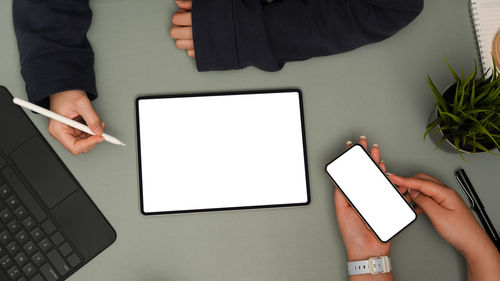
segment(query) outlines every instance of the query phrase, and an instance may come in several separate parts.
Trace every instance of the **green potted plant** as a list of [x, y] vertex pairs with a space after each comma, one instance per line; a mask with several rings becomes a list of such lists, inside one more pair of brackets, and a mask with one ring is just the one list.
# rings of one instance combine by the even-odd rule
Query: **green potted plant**
[[[465, 152], [471, 153], [486, 152], [499, 156], [498, 151], [500, 147], [500, 75], [495, 65], [491, 74], [487, 77], [484, 75], [478, 77], [478, 68], [476, 63], [473, 71], [469, 76], [465, 77], [462, 69], [460, 76], [456, 73], [446, 60], [445, 60], [451, 73], [456, 81], [448, 87], [441, 94], [437, 89], [429, 75], [427, 78], [427, 82], [432, 92], [435, 102], [436, 109], [435, 116], [426, 127], [426, 131], [424, 135], [424, 140], [429, 133], [435, 134], [440, 132], [441, 136], [437, 143], [436, 148], [446, 142], [453, 146], [464, 160], [462, 153]], [[497, 152], [492, 151], [496, 148]]]

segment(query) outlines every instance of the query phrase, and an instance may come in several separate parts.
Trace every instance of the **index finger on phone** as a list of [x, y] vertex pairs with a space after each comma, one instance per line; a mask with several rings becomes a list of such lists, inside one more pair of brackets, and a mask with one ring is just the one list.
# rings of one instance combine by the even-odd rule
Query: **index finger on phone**
[[389, 175], [389, 179], [395, 184], [399, 186], [406, 187], [410, 189], [418, 191], [430, 197], [440, 204], [447, 199], [448, 188], [445, 187], [433, 181], [413, 177], [407, 178], [402, 177], [395, 175]]

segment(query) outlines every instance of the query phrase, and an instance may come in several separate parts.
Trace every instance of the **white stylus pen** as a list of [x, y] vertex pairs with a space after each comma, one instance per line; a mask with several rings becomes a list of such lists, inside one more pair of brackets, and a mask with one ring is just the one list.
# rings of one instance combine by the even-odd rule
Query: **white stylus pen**
[[[91, 135], [96, 135], [88, 127], [83, 124], [76, 121], [63, 116], [41, 107], [27, 101], [18, 98], [14, 98], [13, 101], [16, 104], [20, 106], [28, 109], [55, 120]], [[125, 146], [125, 144], [116, 138], [112, 136], [105, 134], [101, 134], [105, 141], [118, 145]]]

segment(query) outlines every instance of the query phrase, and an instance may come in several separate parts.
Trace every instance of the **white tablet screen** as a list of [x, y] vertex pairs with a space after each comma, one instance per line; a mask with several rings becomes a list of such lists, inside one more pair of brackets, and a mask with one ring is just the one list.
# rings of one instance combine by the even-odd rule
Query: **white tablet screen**
[[137, 107], [142, 213], [147, 214], [194, 211], [218, 209], [309, 204], [309, 196], [302, 117], [300, 92], [289, 92], [258, 93], [236, 94], [147, 97], [137, 98]]

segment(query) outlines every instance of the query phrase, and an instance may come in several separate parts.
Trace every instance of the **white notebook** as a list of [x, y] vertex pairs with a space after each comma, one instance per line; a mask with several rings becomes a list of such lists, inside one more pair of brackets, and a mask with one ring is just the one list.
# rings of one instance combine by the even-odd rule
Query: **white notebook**
[[500, 0], [471, 0], [471, 13], [480, 56], [483, 72], [493, 68], [493, 62], [491, 53], [494, 38], [497, 33], [500, 32]]

